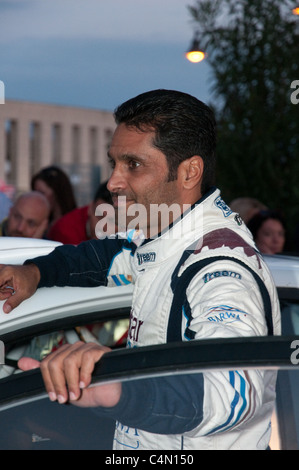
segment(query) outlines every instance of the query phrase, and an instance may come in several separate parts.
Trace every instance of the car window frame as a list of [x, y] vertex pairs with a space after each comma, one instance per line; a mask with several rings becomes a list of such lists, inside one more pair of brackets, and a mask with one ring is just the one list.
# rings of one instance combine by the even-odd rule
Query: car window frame
[[[157, 377], [167, 374], [198, 373], [211, 370], [270, 369], [280, 370], [285, 369], [299, 370], [299, 365], [292, 364], [290, 344], [294, 341], [299, 341], [299, 335], [286, 336], [235, 338], [200, 340], [193, 340], [189, 342], [178, 342], [128, 349], [117, 349], [105, 354], [95, 367], [92, 379], [93, 385], [106, 383], [117, 380], [134, 380], [152, 377]], [[8, 376], [0, 380], [0, 411], [2, 406], [11, 396], [11, 389], [9, 395], [9, 385], [2, 388], [2, 384], [8, 384], [16, 378], [21, 387], [16, 395], [25, 396], [28, 391], [37, 394], [45, 393], [39, 369]], [[27, 377], [33, 380], [33, 384], [29, 388]], [[20, 383], [24, 380], [24, 386]]]

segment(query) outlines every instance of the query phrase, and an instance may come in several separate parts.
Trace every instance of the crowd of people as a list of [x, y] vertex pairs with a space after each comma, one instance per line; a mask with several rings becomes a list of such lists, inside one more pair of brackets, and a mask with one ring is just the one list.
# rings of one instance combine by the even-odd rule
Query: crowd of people
[[0, 192], [0, 236], [13, 237], [23, 237], [52, 240], [66, 244], [72, 244], [76, 245], [84, 241], [96, 238], [96, 226], [101, 217], [96, 215], [96, 209], [99, 204], [112, 204], [111, 196], [107, 188], [107, 182], [101, 183], [95, 193], [93, 200], [81, 207], [77, 206], [74, 190], [70, 178], [59, 166], [51, 166], [42, 169], [32, 177], [31, 190], [21, 194], [13, 201], [4, 194]]
[[[111, 195], [107, 188], [107, 182], [101, 183], [95, 193], [93, 200], [88, 204], [78, 208], [70, 177], [58, 166], [50, 166], [42, 169], [31, 178], [31, 190], [18, 196], [14, 202], [4, 194], [0, 192], [0, 236], [42, 238], [60, 242], [64, 244], [72, 244], [76, 245], [84, 241], [97, 238], [96, 226], [101, 217], [96, 215], [96, 209], [99, 204], [112, 204]], [[257, 199], [249, 197], [238, 197], [230, 202], [229, 206], [232, 211], [238, 213], [253, 235], [257, 248], [264, 254], [282, 254], [286, 248], [287, 230], [284, 216], [278, 211], [269, 208]], [[296, 231], [292, 245], [296, 252], [299, 246], [298, 234]]]

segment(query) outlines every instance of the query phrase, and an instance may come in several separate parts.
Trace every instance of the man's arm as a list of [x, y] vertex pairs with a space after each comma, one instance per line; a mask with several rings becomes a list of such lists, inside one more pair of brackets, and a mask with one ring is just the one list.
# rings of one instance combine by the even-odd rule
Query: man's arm
[[38, 287], [68, 286], [91, 287], [107, 284], [107, 275], [114, 258], [117, 253], [121, 253], [123, 246], [126, 242], [125, 240], [113, 239], [106, 239], [102, 240], [93, 240], [81, 243], [77, 246], [71, 245], [63, 245], [56, 248], [50, 254], [25, 261], [25, 265], [33, 263], [39, 268], [40, 274], [40, 281]]
[[126, 265], [122, 256], [117, 257], [117, 254], [122, 254], [122, 250], [125, 245], [129, 249], [127, 241], [123, 239], [105, 239], [103, 240], [94, 240], [82, 243], [78, 246], [66, 245], [60, 246], [47, 255], [25, 261], [24, 266], [0, 265], [0, 300], [5, 300], [3, 310], [6, 314], [18, 306], [21, 302], [34, 294], [37, 288], [42, 287], [65, 286], [93, 287], [107, 284], [107, 277], [116, 257], [119, 259], [117, 268], [122, 274], [130, 270]]

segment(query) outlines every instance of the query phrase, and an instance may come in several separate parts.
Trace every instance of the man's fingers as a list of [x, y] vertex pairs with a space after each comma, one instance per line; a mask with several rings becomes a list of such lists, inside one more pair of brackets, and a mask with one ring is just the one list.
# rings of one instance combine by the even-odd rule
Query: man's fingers
[[24, 299], [24, 297], [18, 292], [17, 294], [11, 295], [10, 296], [5, 302], [3, 306], [3, 312], [7, 314], [9, 313], [19, 305]]
[[18, 266], [6, 265], [0, 265], [0, 300], [5, 300], [3, 307], [4, 313], [10, 313], [12, 309], [16, 308], [22, 301], [32, 296], [36, 290], [40, 279], [40, 273], [38, 267], [33, 264]]
[[10, 297], [15, 293], [15, 290], [13, 286], [13, 279], [11, 271], [8, 267], [3, 266], [5, 265], [0, 265], [0, 300], [4, 300]]
[[41, 363], [41, 370], [46, 389], [51, 400], [58, 400], [59, 403], [64, 403], [70, 400], [75, 401], [79, 400], [82, 394], [82, 390], [89, 386], [95, 363], [100, 359], [105, 352], [110, 350], [95, 343], [88, 343], [78, 342], [71, 345], [64, 345], [44, 359]]
[[99, 361], [105, 352], [111, 351], [108, 347], [102, 346], [100, 348], [96, 345], [95, 347], [94, 343], [88, 343], [87, 347], [86, 347], [82, 356], [81, 362], [80, 375], [79, 379], [80, 381], [80, 388], [84, 388], [89, 386], [91, 382], [92, 374], [94, 369], [95, 363]]
[[40, 363], [39, 361], [29, 357], [22, 357], [18, 362], [18, 368], [24, 371], [26, 371], [38, 368], [40, 367]]
[[34, 238], [43, 238], [43, 236], [48, 227], [49, 224], [48, 219], [45, 219], [37, 228], [33, 235]]
[[[58, 400], [59, 403], [64, 403], [70, 399], [78, 399], [80, 395], [79, 378], [79, 364], [76, 360], [76, 350], [80, 349], [81, 345], [85, 344], [81, 342], [78, 342], [72, 345], [67, 344], [62, 346], [56, 351], [45, 358], [41, 363], [41, 370], [45, 386], [51, 400]], [[74, 359], [76, 362], [73, 364]]]
[[63, 368], [70, 400], [78, 400], [81, 396], [81, 391], [90, 385], [93, 369], [94, 371], [94, 365], [109, 348], [100, 347], [96, 344], [92, 343], [76, 343], [76, 347], [72, 348], [69, 354], [65, 356], [63, 363]]
[[57, 400], [61, 403], [67, 402], [68, 398], [68, 394], [66, 386], [66, 382], [64, 377], [63, 366], [63, 361], [66, 354], [68, 353], [69, 345], [66, 344], [62, 346], [56, 351], [45, 358], [41, 363], [41, 371], [43, 378], [46, 390], [48, 394], [51, 401]]
[[15, 293], [14, 289], [11, 287], [6, 287], [6, 286], [0, 288], [0, 300], [4, 300], [6, 301], [3, 305], [3, 309], [4, 313], [10, 313], [11, 309], [11, 307], [8, 299], [11, 299], [12, 295], [16, 294]]
[[22, 288], [17, 288], [16, 291], [13, 287], [9, 287], [8, 289], [7, 287], [7, 299], [4, 303], [3, 308], [3, 312], [8, 314], [9, 313], [14, 309], [20, 305], [23, 301], [29, 297], [27, 291]]

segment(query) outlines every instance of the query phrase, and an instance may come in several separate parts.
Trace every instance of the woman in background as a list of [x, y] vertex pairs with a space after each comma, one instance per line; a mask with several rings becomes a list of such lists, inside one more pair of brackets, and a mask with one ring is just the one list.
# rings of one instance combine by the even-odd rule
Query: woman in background
[[286, 233], [284, 220], [278, 212], [268, 210], [270, 211], [260, 211], [248, 221], [247, 225], [252, 234], [256, 244], [261, 253], [266, 254], [274, 254], [281, 253], [284, 248], [286, 240]]
[[31, 183], [32, 190], [38, 191], [44, 194], [48, 200], [51, 208], [50, 219], [50, 224], [59, 219], [60, 217], [76, 208], [77, 206], [72, 185], [69, 178], [59, 167], [54, 166], [50, 166], [40, 170], [38, 173], [33, 176]]

